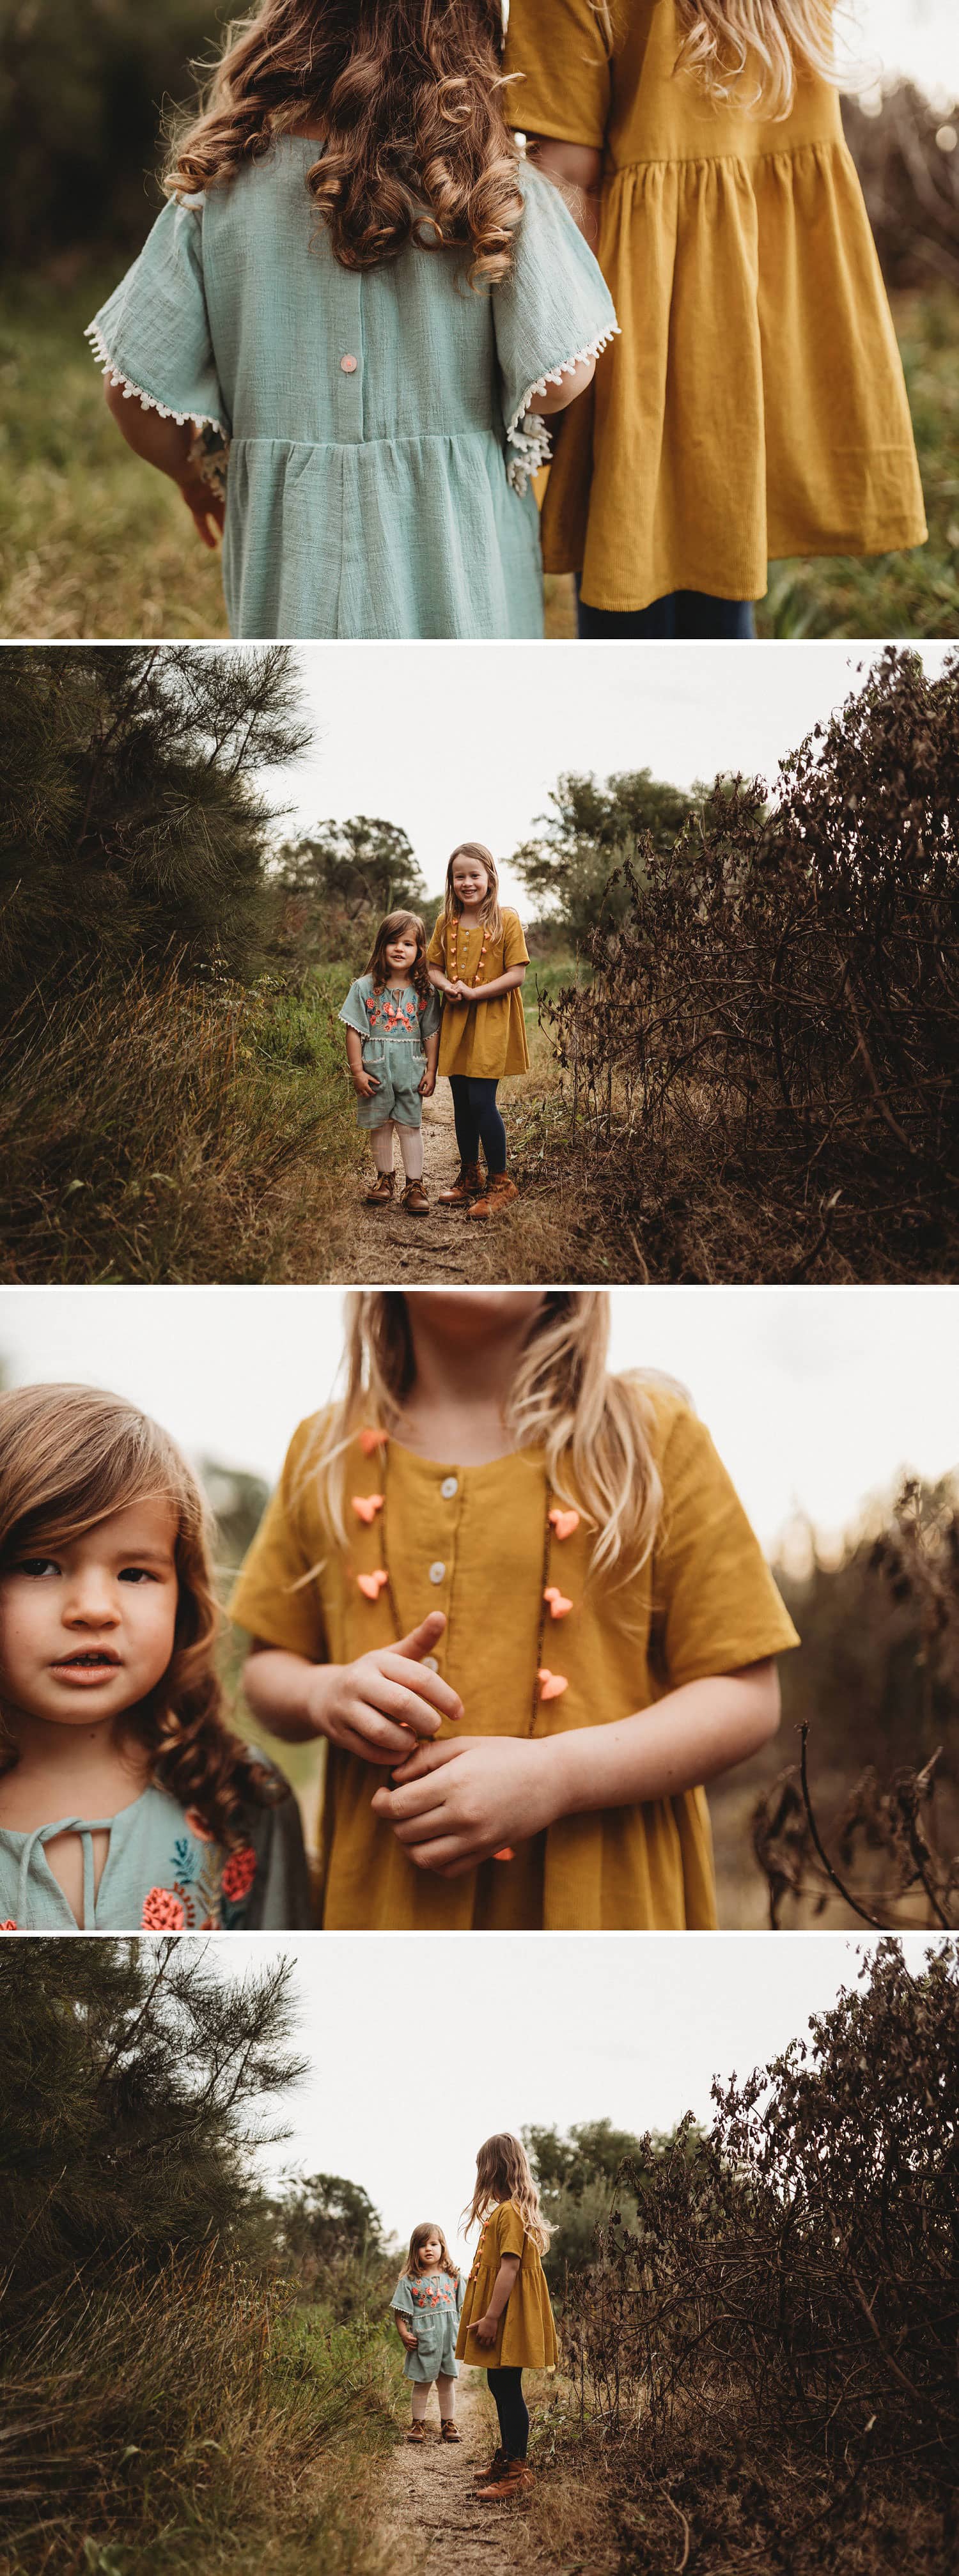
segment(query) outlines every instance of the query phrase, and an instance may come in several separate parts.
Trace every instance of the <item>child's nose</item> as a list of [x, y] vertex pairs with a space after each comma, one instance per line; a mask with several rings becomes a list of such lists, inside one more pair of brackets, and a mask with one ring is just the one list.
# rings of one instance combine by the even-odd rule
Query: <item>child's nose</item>
[[63, 1613], [67, 1624], [103, 1629], [119, 1623], [120, 1609], [107, 1577], [90, 1574], [76, 1583], [72, 1589]]

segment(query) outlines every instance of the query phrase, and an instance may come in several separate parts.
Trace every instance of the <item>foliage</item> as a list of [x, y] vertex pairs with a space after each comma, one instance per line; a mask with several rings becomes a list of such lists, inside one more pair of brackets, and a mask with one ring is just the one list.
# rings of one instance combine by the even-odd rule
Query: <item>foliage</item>
[[74, 0], [33, 0], [33, 4], [5, 10], [0, 26], [0, 232], [12, 264], [23, 268], [48, 255], [105, 239], [134, 253], [162, 200], [154, 176], [161, 158], [158, 131], [161, 101], [191, 96], [190, 57], [215, 40], [230, 13], [206, 0], [158, 0], [146, 11], [134, 0], [109, 0], [109, 4], [77, 9]]
[[879, 115], [867, 113], [853, 98], [843, 101], [843, 125], [857, 166], [885, 278], [894, 287], [921, 284], [930, 273], [945, 280], [955, 290], [959, 283], [959, 153], [955, 143], [956, 125], [907, 80], [885, 89]]
[[[547, 2219], [556, 2232], [543, 2264], [553, 2293], [563, 2304], [568, 2296], [570, 2279], [590, 2268], [595, 2258], [598, 2235], [609, 2223], [614, 2206], [630, 2214], [631, 2223], [637, 2222], [646, 2182], [631, 2194], [623, 2185], [623, 2168], [627, 2163], [636, 2172], [644, 2152], [654, 2159], [668, 2152], [672, 2140], [659, 2134], [642, 2141], [633, 2134], [615, 2129], [607, 2118], [573, 2125], [565, 2136], [555, 2128], [527, 2127], [522, 2132]], [[686, 2151], [694, 2152], [696, 2132], [691, 2132]]]
[[685, 2526], [685, 2565], [722, 2576], [749, 2564], [794, 2571], [880, 2568], [898, 2545], [911, 2564], [944, 2571], [954, 2535], [959, 2413], [954, 2363], [956, 2316], [955, 2146], [959, 2127], [959, 1955], [946, 1943], [912, 1976], [897, 1943], [886, 1939], [862, 1965], [859, 1980], [769, 2067], [713, 2085], [714, 2126], [690, 2159], [681, 2133], [663, 2158], [644, 2151], [623, 2173], [642, 2200], [638, 2227], [613, 2214], [594, 2273], [579, 2282], [564, 2331], [583, 2406], [611, 2439], [603, 2457], [616, 2491], [624, 2576], [656, 2576]]
[[116, 991], [143, 959], [188, 975], [249, 975], [256, 965], [270, 900], [265, 875], [269, 811], [262, 789], [263, 773], [295, 759], [311, 738], [299, 717], [299, 681], [287, 647], [199, 653], [193, 647], [118, 646], [101, 649], [14, 648], [5, 655], [0, 683], [0, 967], [9, 1007], [45, 978]]
[[277, 941], [278, 957], [299, 967], [345, 956], [364, 960], [382, 916], [401, 907], [422, 913], [427, 889], [407, 835], [401, 828], [382, 819], [360, 816], [344, 820], [318, 823], [313, 833], [283, 844], [271, 866], [271, 880], [280, 898], [281, 910]]
[[273, 2205], [279, 2245], [303, 2288], [338, 2324], [385, 2312], [395, 2282], [396, 2264], [388, 2252], [380, 2217], [363, 2188], [345, 2177], [325, 2174], [307, 2175], [285, 2176], [281, 2198]]
[[844, 708], [783, 762], [771, 812], [760, 781], [721, 791], [664, 857], [647, 840], [622, 870], [628, 908], [619, 924], [599, 923], [586, 942], [591, 982], [564, 990], [550, 1012], [570, 1090], [570, 1139], [580, 1152], [591, 1237], [627, 1243], [650, 1275], [667, 1278], [952, 1277], [959, 1254], [959, 1180], [953, 1143], [959, 1128], [959, 876], [955, 819], [959, 808], [959, 659], [929, 678], [915, 656], [888, 649]]
[[563, 773], [549, 797], [547, 815], [538, 818], [538, 834], [515, 850], [511, 863], [537, 906], [543, 907], [544, 924], [555, 922], [557, 935], [567, 944], [587, 940], [599, 920], [613, 922], [623, 917], [629, 898], [620, 872], [622, 859], [647, 837], [656, 851], [665, 856], [672, 849], [682, 827], [698, 809], [706, 791], [695, 791], [690, 795], [656, 778], [646, 769], [612, 775], [601, 785], [592, 774]]

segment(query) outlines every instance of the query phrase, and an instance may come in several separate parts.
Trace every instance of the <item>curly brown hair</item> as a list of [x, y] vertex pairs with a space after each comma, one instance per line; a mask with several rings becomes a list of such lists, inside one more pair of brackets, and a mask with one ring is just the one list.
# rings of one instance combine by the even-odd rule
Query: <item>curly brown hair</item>
[[[276, 1774], [256, 1762], [225, 1723], [214, 1649], [221, 1622], [211, 1559], [212, 1519], [197, 1479], [168, 1433], [124, 1399], [80, 1385], [50, 1383], [0, 1393], [0, 1573], [26, 1552], [53, 1551], [85, 1533], [109, 1515], [149, 1498], [169, 1500], [177, 1522], [174, 1555], [179, 1590], [173, 1653], [168, 1669], [151, 1695], [128, 1712], [123, 1724], [151, 1757], [152, 1779], [184, 1807], [196, 1809], [215, 1840], [231, 1849], [248, 1840], [243, 1811], [252, 1799], [267, 1805], [288, 1793]], [[13, 1732], [0, 1709], [0, 1777], [16, 1766], [20, 1752]]]
[[381, 990], [389, 980], [389, 969], [386, 958], [386, 945], [401, 932], [408, 931], [415, 935], [417, 952], [411, 972], [411, 979], [421, 1004], [425, 1009], [432, 993], [426, 961], [427, 933], [422, 919], [410, 911], [399, 909], [386, 916], [379, 925], [365, 971], [372, 976], [375, 990]]
[[522, 210], [518, 148], [502, 114], [502, 12], [498, 0], [264, 0], [255, 17], [232, 26], [198, 116], [175, 141], [163, 183], [178, 198], [231, 182], [249, 161], [263, 156], [281, 133], [317, 131], [323, 142], [306, 182], [338, 262], [353, 271], [374, 267], [411, 245], [426, 250], [470, 250], [469, 282], [493, 287], [507, 275]]

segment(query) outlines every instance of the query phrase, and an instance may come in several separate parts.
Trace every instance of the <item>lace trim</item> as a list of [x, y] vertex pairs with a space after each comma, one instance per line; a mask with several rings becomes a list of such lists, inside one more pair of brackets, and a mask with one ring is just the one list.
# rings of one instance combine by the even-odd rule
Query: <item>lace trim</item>
[[91, 344], [94, 356], [111, 384], [122, 387], [125, 398], [137, 398], [143, 409], [156, 411], [161, 417], [173, 420], [180, 426], [194, 421], [198, 428], [209, 428], [222, 433], [223, 425], [217, 416], [207, 415], [190, 410], [184, 411], [168, 406], [151, 396], [114, 366], [109, 350], [98, 325], [94, 322], [87, 327], [84, 335]]
[[507, 428], [507, 445], [514, 450], [507, 463], [507, 476], [512, 488], [523, 496], [529, 477], [550, 461], [552, 452], [549, 426], [543, 417], [530, 412], [529, 406], [534, 395], [546, 393], [549, 384], [559, 384], [563, 375], [572, 374], [585, 359], [598, 357], [612, 338], [621, 332], [615, 319], [606, 331], [598, 335], [568, 360], [528, 386], [516, 411]]

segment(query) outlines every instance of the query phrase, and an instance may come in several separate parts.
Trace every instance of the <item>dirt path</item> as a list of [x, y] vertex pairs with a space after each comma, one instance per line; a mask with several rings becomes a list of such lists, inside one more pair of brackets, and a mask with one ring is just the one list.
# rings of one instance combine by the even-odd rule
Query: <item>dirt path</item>
[[515, 2506], [485, 2506], [475, 2499], [472, 2482], [477, 2469], [487, 2464], [495, 2446], [496, 2430], [494, 2410], [479, 2376], [466, 2370], [458, 2382], [457, 2417], [462, 2439], [458, 2446], [439, 2441], [436, 2399], [431, 2394], [426, 2445], [400, 2444], [388, 2459], [381, 2494], [382, 2517], [378, 2536], [405, 2576], [437, 2576], [441, 2566], [459, 2576], [511, 2576], [525, 2558], [522, 2542], [523, 2509]]
[[485, 1276], [488, 1254], [487, 1227], [468, 1222], [464, 1210], [437, 1207], [437, 1192], [455, 1178], [459, 1159], [456, 1143], [451, 1094], [445, 1081], [423, 1108], [424, 1178], [431, 1204], [430, 1216], [417, 1218], [405, 1214], [400, 1204], [403, 1182], [398, 1145], [395, 1149], [396, 1199], [384, 1208], [368, 1209], [363, 1204], [364, 1177], [345, 1186], [356, 1189], [356, 1204], [349, 1217], [348, 1241], [334, 1247], [334, 1259], [328, 1275], [332, 1283], [401, 1281], [405, 1284], [465, 1283]]

